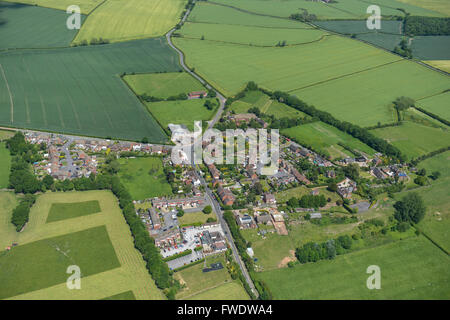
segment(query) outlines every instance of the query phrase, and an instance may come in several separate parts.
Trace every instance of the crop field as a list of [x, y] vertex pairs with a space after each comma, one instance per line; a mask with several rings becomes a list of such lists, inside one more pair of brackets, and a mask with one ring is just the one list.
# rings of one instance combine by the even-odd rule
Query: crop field
[[91, 201], [70, 203], [53, 203], [50, 209], [47, 219], [46, 223], [52, 222], [79, 217], [100, 212], [101, 212], [100, 203], [96, 200]]
[[430, 60], [426, 61], [423, 61], [429, 65], [442, 70], [448, 73], [450, 73], [450, 60]]
[[217, 24], [221, 24], [242, 25], [278, 28], [312, 28], [308, 25], [298, 21], [283, 19], [254, 15], [223, 6], [216, 5], [206, 2], [197, 2], [193, 10], [188, 18], [188, 22], [193, 22]]
[[103, 300], [136, 300], [136, 299], [132, 291], [125, 291], [127, 292], [120, 293], [116, 295], [111, 296], [106, 298], [100, 299]]
[[188, 300], [249, 300], [249, 297], [245, 290], [239, 282], [236, 280], [234, 281], [225, 283], [216, 287], [201, 292], [195, 295], [189, 297]]
[[287, 46], [302, 44], [318, 41], [324, 37], [327, 33], [321, 30], [313, 29], [292, 29], [272, 28], [253, 26], [227, 25], [196, 23], [186, 23], [183, 27], [180, 33], [184, 38], [194, 39], [208, 41], [241, 44], [253, 46], [275, 46], [280, 42], [286, 41]]
[[448, 1], [446, 0], [429, 0], [425, 1], [421, 0], [397, 0], [400, 1], [400, 2], [410, 4], [415, 6], [420, 7], [437, 12], [439, 12], [446, 15], [446, 16], [450, 16], [450, 9], [448, 5]]
[[183, 0], [108, 0], [103, 3], [90, 15], [82, 27], [73, 42], [78, 43], [84, 40], [89, 41], [93, 38], [100, 38], [107, 39], [111, 41], [120, 41], [162, 36], [166, 33], [179, 22], [180, 16], [187, 1]]
[[[0, 21], [5, 22], [0, 24], [0, 50], [10, 48], [36, 48], [59, 47], [68, 46], [76, 34], [78, 30], [69, 30], [66, 26], [66, 20], [68, 16], [64, 11], [57, 10], [26, 5], [0, 2]], [[82, 16], [82, 21], [84, 20], [84, 16]]]
[[344, 34], [350, 34], [373, 33], [378, 33], [401, 34], [402, 26], [402, 22], [398, 21], [392, 21], [388, 20], [384, 21], [381, 21], [381, 30], [370, 30], [367, 28], [367, 24], [366, 20], [336, 20], [334, 21], [318, 21], [314, 22], [314, 24], [324, 29]]
[[[311, 44], [279, 48], [259, 48], [250, 46], [215, 43], [206, 41], [178, 38], [174, 39], [176, 45], [182, 48], [187, 56], [187, 62], [190, 67], [194, 67], [199, 74], [210, 81], [214, 86], [227, 95], [232, 95], [238, 92], [250, 81], [254, 81], [264, 88], [287, 91], [299, 89], [339, 77], [386, 64], [399, 60], [398, 57], [367, 45], [356, 41], [338, 36], [331, 36]], [[236, 80], [236, 74], [241, 75]], [[217, 63], [218, 58], [222, 63]]]
[[7, 188], [9, 183], [9, 179], [11, 163], [11, 158], [9, 150], [6, 147], [4, 142], [0, 142], [0, 189]]
[[[292, 92], [301, 99], [314, 105], [320, 109], [329, 112], [339, 119], [357, 123], [362, 126], [372, 126], [378, 123], [394, 122], [392, 103], [397, 97], [406, 96], [418, 100], [446, 90], [450, 85], [450, 78], [444, 75], [408, 61], [402, 61], [349, 76], [326, 82], [322, 84]], [[331, 94], [323, 94], [325, 92]]]
[[441, 117], [450, 121], [450, 110], [449, 106], [450, 100], [450, 92], [448, 92], [437, 95], [417, 101], [417, 105], [430, 112]]
[[394, 50], [396, 46], [398, 46], [401, 41], [403, 37], [402, 35], [391, 34], [379, 33], [367, 33], [365, 34], [360, 34], [356, 35], [356, 38], [374, 45], [388, 50], [393, 51]]
[[101, 0], [4, 0], [10, 2], [26, 4], [43, 7], [58, 9], [66, 12], [67, 7], [72, 6], [70, 5], [75, 5], [79, 6], [82, 14], [87, 14], [91, 11], [103, 1]]
[[338, 1], [334, 3], [325, 4], [321, 2], [316, 2], [304, 0], [247, 0], [213, 0], [215, 2], [236, 7], [252, 12], [278, 16], [287, 17], [291, 14], [300, 12], [300, 8], [308, 10], [308, 12], [316, 15], [318, 19], [364, 19], [368, 14], [366, 13], [367, 7], [371, 4], [376, 4], [380, 6], [382, 16], [403, 15], [397, 8], [402, 8], [413, 15], [430, 16], [443, 16], [437, 11], [433, 11], [423, 8], [394, 0], [374, 0], [369, 3], [362, 0], [354, 0]]
[[413, 56], [419, 59], [424, 60], [450, 60], [450, 36], [416, 36], [413, 40], [411, 45]]
[[167, 142], [167, 137], [157, 123], [119, 76], [121, 73], [179, 71], [178, 59], [175, 52], [161, 39], [148, 39], [114, 44], [72, 48], [41, 50], [20, 50], [13, 52], [0, 53], [0, 125], [40, 130], [92, 136], [140, 140], [144, 137], [155, 143]]
[[191, 100], [186, 100], [166, 101], [145, 103], [148, 109], [155, 119], [157, 119], [163, 128], [167, 128], [169, 123], [178, 124], [182, 124], [186, 125], [188, 129], [193, 130], [194, 126], [194, 121], [209, 120], [213, 117], [217, 108], [217, 102], [214, 100], [210, 100], [216, 105], [212, 110], [208, 110], [204, 105], [205, 101], [204, 99], [193, 99]]
[[0, 141], [8, 139], [14, 135], [14, 131], [4, 130], [0, 130]]
[[450, 134], [448, 130], [426, 126], [419, 124], [405, 121], [399, 126], [371, 130], [371, 132], [377, 136], [386, 140], [403, 152], [409, 159], [440, 149], [449, 145]]
[[333, 158], [343, 158], [348, 156], [349, 152], [337, 144], [340, 142], [353, 149], [371, 155], [375, 153], [373, 149], [359, 141], [359, 140], [341, 131], [336, 128], [322, 122], [315, 122], [282, 130], [281, 133], [293, 139], [303, 145], [311, 146], [315, 150], [320, 150], [328, 154]]
[[184, 93], [188, 93], [194, 91], [204, 91], [205, 89], [202, 84], [186, 72], [178, 72], [176, 73], [163, 73], [147, 74], [125, 75], [123, 78], [138, 95], [146, 94], [149, 96], [166, 99], [171, 96], [175, 96]]
[[[449, 257], [425, 238], [420, 236], [365, 250], [339, 256], [330, 261], [323, 261], [301, 265], [297, 265], [293, 268], [286, 268], [259, 273], [258, 277], [268, 285], [276, 299], [450, 299], [448, 290], [450, 270]], [[366, 270], [369, 265], [378, 265], [381, 270], [381, 290], [369, 290], [366, 286], [366, 281], [368, 277]]]
[[[130, 231], [118, 206], [117, 200], [110, 191], [88, 191], [82, 192], [47, 193], [39, 196], [30, 213], [30, 220], [22, 233], [17, 233], [10, 221], [15, 202], [13, 193], [0, 192], [0, 208], [5, 210], [0, 210], [0, 249], [17, 242], [18, 246], [7, 252], [3, 250], [0, 254], [0, 266], [8, 266], [8, 270], [17, 270], [27, 268], [24, 272], [2, 273], [2, 283], [9, 284], [0, 288], [0, 296], [15, 299], [77, 299], [101, 299], [131, 290], [137, 299], [163, 299], [164, 295], [156, 287], [145, 267], [145, 263], [140, 254], [134, 247]], [[103, 214], [87, 215], [67, 220], [45, 223], [53, 203], [66, 203], [98, 200]], [[66, 268], [75, 263], [81, 267], [81, 290], [66, 290]], [[24, 258], [28, 261], [35, 261], [36, 263], [21, 262]], [[39, 267], [42, 263], [46, 262], [45, 267]], [[14, 281], [14, 286], [9, 285]]]
[[172, 194], [170, 185], [167, 181], [164, 173], [161, 159], [156, 157], [142, 157], [144, 158], [124, 159], [126, 158], [119, 159], [120, 166], [119, 175], [121, 181], [129, 191], [134, 200], [142, 200], [147, 198], [163, 196]]

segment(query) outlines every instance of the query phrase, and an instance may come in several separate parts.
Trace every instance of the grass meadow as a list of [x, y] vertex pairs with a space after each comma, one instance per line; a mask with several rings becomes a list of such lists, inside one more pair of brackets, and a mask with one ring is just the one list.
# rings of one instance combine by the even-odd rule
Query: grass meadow
[[442, 70], [448, 73], [450, 73], [450, 60], [428, 60], [423, 62], [427, 63], [429, 65]]
[[212, 110], [208, 110], [204, 105], [206, 99], [193, 99], [191, 100], [186, 100], [166, 101], [145, 103], [148, 109], [155, 119], [160, 123], [162, 127], [166, 129], [170, 123], [177, 124], [182, 124], [186, 125], [188, 129], [193, 130], [194, 126], [194, 121], [209, 120], [214, 116], [217, 108], [217, 102], [214, 100], [210, 100], [216, 105]]
[[120, 166], [119, 175], [122, 182], [130, 193], [134, 200], [141, 200], [149, 198], [168, 195], [172, 194], [170, 185], [167, 181], [164, 173], [161, 159], [156, 157], [144, 157], [142, 158], [126, 158], [119, 159]]
[[103, 38], [113, 42], [162, 36], [178, 23], [186, 1], [182, 0], [129, 0], [125, 1], [121, 0], [108, 0], [100, 5], [96, 10], [91, 13], [75, 38], [73, 43], [78, 43], [84, 40], [89, 41], [93, 38]]
[[[4, 266], [8, 265], [9, 270], [20, 270], [16, 268], [27, 268], [28, 273], [2, 273], [1, 277], [7, 277], [8, 284], [14, 282], [14, 286], [1, 286], [0, 295], [9, 299], [23, 299], [27, 300], [48, 299], [76, 300], [81, 299], [100, 299], [116, 295], [131, 290], [137, 299], [165, 299], [164, 295], [155, 285], [145, 266], [145, 262], [140, 254], [134, 247], [130, 230], [124, 219], [116, 198], [108, 191], [88, 191], [82, 192], [47, 193], [39, 196], [30, 213], [30, 220], [22, 233], [17, 233], [10, 221], [12, 211], [16, 203], [14, 193], [0, 192], [0, 248], [4, 248], [17, 241], [18, 245], [8, 252], [0, 251], [0, 265]], [[71, 203], [97, 200], [100, 204], [103, 214], [88, 215], [66, 220], [62, 220], [51, 223], [46, 223], [51, 207], [53, 203]], [[67, 290], [66, 281], [68, 276], [65, 272], [68, 264], [84, 263], [81, 267], [81, 290]], [[47, 261], [45, 268], [34, 267], [32, 261]], [[65, 276], [49, 276], [48, 272], [57, 268], [57, 272], [62, 272]], [[117, 257], [118, 263], [114, 262], [113, 256]], [[33, 251], [24, 255], [23, 251]], [[13, 288], [22, 292], [12, 292]], [[52, 278], [59, 279], [57, 284]], [[59, 245], [59, 252], [54, 245]], [[30, 255], [36, 258], [31, 261]], [[22, 262], [25, 255], [27, 261]]]
[[11, 163], [11, 158], [9, 150], [6, 147], [4, 142], [0, 142], [0, 189], [7, 188], [9, 184], [9, 179]]
[[53, 203], [50, 209], [47, 219], [46, 223], [52, 222], [79, 217], [96, 213], [101, 212], [100, 204], [96, 199], [91, 201], [82, 202], [66, 203]]
[[202, 224], [206, 223], [208, 218], [212, 218], [217, 219], [215, 214], [214, 213], [206, 214], [201, 211], [197, 212], [192, 212], [186, 213], [181, 217], [178, 218], [178, 222], [180, 226], [189, 226], [197, 224]]
[[319, 150], [328, 154], [333, 158], [343, 158], [352, 154], [337, 144], [340, 142], [344, 144], [352, 149], [372, 155], [376, 152], [374, 150], [357, 139], [341, 131], [336, 128], [322, 122], [315, 122], [281, 130], [281, 133], [293, 139], [301, 144], [310, 146], [315, 150]]
[[195, 295], [191, 296], [186, 299], [190, 300], [248, 300], [250, 299], [248, 295], [240, 283], [236, 280], [234, 281], [225, 283], [216, 287], [203, 291]]
[[141, 103], [120, 77], [120, 73], [179, 71], [178, 59], [176, 55], [162, 39], [148, 39], [105, 45], [58, 49], [19, 51], [0, 53], [1, 64], [4, 74], [0, 71], [0, 125], [73, 134], [134, 140], [140, 140], [146, 136], [150, 142], [162, 143], [167, 141], [167, 136]]
[[133, 90], [135, 92], [139, 95], [146, 94], [150, 96], [166, 99], [166, 98], [183, 93], [188, 93], [194, 91], [205, 91], [203, 85], [190, 75], [184, 72], [178, 72], [176, 73], [155, 73], [145, 74], [127, 75], [123, 78]]
[[[328, 260], [302, 265], [297, 264], [294, 268], [286, 268], [259, 273], [258, 277], [268, 285], [275, 299], [450, 299], [448, 290], [450, 269], [449, 257], [425, 238], [421, 236], [398, 241], [381, 246], [338, 256], [333, 260]], [[369, 290], [366, 286], [366, 281], [369, 276], [366, 272], [367, 267], [371, 265], [378, 265], [381, 270], [381, 290]]]
[[[2, 40], [0, 43], [0, 50], [11, 48], [36, 48], [59, 47], [68, 46], [77, 33], [77, 30], [69, 30], [66, 26], [66, 21], [68, 16], [65, 11], [51, 9], [21, 4], [15, 4], [4, 2], [0, 2], [0, 16], [6, 23], [0, 25], [0, 37]], [[83, 21], [86, 16], [82, 16]]]
[[448, 146], [450, 139], [450, 134], [448, 129], [430, 127], [415, 123], [405, 121], [399, 126], [371, 130], [371, 132], [377, 136], [386, 140], [403, 152], [409, 159], [415, 158], [419, 156]]

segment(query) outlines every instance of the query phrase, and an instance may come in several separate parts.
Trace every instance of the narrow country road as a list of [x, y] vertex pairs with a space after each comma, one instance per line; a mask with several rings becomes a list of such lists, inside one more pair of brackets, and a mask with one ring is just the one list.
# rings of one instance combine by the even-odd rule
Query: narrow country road
[[[235, 245], [231, 234], [227, 224], [223, 217], [223, 212], [221, 209], [220, 205], [200, 173], [200, 169], [194, 164], [191, 165], [195, 168], [195, 171], [197, 177], [201, 182], [205, 189], [209, 201], [213, 206], [222, 228], [233, 252], [234, 258], [239, 265], [244, 276], [247, 282], [255, 296], [258, 297], [258, 293], [240, 256]], [[174, 45], [171, 38], [173, 33], [177, 30], [174, 28], [166, 34], [166, 38], [169, 45], [172, 48], [178, 53], [180, 64], [184, 70], [199, 81], [209, 90], [214, 90], [220, 103], [219, 109], [213, 119], [209, 122], [208, 129], [212, 128], [220, 118], [224, 110], [226, 99], [222, 94], [210, 86], [207, 82], [194, 72], [187, 67], [185, 63], [185, 58], [183, 52]], [[184, 23], [191, 12], [189, 8], [180, 22]]]

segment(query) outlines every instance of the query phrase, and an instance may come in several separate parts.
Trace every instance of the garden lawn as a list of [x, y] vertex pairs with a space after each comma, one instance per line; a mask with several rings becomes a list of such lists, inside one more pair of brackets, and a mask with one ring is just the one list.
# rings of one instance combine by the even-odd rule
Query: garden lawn
[[148, 198], [164, 196], [172, 194], [170, 185], [167, 181], [163, 169], [163, 165], [161, 159], [157, 157], [144, 157], [140, 158], [123, 158], [119, 159], [120, 166], [119, 175], [122, 182], [130, 193], [134, 200], [142, 200]]
[[371, 130], [371, 132], [377, 136], [386, 140], [390, 143], [395, 146], [410, 159], [414, 158], [438, 149], [449, 146], [450, 134], [448, 130], [430, 127], [415, 123], [404, 121], [401, 126], [389, 127]]
[[372, 156], [375, 152], [374, 150], [357, 139], [341, 131], [336, 128], [322, 122], [315, 122], [282, 130], [281, 133], [295, 140], [300, 144], [312, 147], [315, 150], [319, 150], [330, 155], [333, 158], [345, 157], [349, 152], [337, 144], [340, 142], [354, 150], [366, 153]]
[[11, 163], [11, 158], [9, 150], [6, 147], [4, 142], [0, 142], [0, 189], [7, 188], [9, 184], [9, 179]]
[[192, 212], [186, 213], [181, 217], [178, 218], [178, 222], [180, 226], [188, 226], [206, 223], [208, 218], [212, 218], [216, 219], [216, 215], [214, 213], [206, 214], [200, 211], [198, 212]]
[[96, 213], [101, 212], [100, 203], [96, 200], [91, 201], [82, 202], [66, 203], [53, 203], [46, 221], [47, 223], [61, 220], [74, 218], [87, 215]]
[[183, 72], [179, 72], [175, 73], [155, 73], [145, 74], [127, 75], [123, 78], [133, 90], [133, 91], [139, 95], [146, 94], [149, 96], [165, 99], [171, 96], [175, 96], [184, 93], [188, 94], [189, 92], [196, 91], [205, 91], [205, 88], [197, 80], [187, 73]]
[[[448, 290], [450, 270], [449, 257], [424, 237], [415, 237], [408, 239], [394, 242], [386, 245], [339, 256], [331, 261], [327, 260], [303, 265], [297, 265], [293, 268], [286, 268], [259, 273], [258, 277], [268, 285], [275, 299], [431, 299], [450, 299], [450, 294]], [[369, 290], [366, 286], [366, 282], [369, 275], [365, 271], [369, 265], [378, 265], [381, 270], [381, 290]]]
[[121, 41], [161, 36], [165, 34], [179, 22], [182, 11], [187, 1], [183, 0], [108, 0], [100, 5], [96, 10], [91, 13], [74, 40], [74, 43], [79, 43], [84, 40], [89, 41], [93, 38], [100, 38], [107, 39], [111, 41]]

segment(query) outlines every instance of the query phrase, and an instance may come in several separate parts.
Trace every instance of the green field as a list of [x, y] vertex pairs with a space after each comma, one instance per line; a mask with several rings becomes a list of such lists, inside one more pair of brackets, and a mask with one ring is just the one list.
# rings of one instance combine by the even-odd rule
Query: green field
[[155, 119], [157, 119], [163, 128], [167, 128], [169, 123], [176, 124], [182, 124], [186, 125], [188, 129], [193, 130], [194, 126], [194, 121], [206, 120], [210, 120], [215, 113], [217, 108], [217, 103], [214, 99], [212, 102], [215, 103], [216, 107], [209, 111], [204, 105], [205, 101], [204, 99], [193, 99], [189, 100], [166, 101], [146, 103], [148, 109]]
[[[310, 44], [290, 47], [276, 48], [262, 48], [240, 45], [226, 44], [197, 40], [178, 38], [174, 39], [175, 44], [183, 49], [187, 56], [187, 62], [190, 67], [194, 67], [198, 73], [227, 95], [233, 95], [242, 89], [248, 81], [254, 81], [264, 88], [287, 91], [306, 87], [338, 77], [382, 65], [399, 60], [397, 56], [382, 51], [354, 40], [337, 36], [330, 36], [321, 41]], [[235, 78], [238, 73], [240, 78]], [[222, 63], [217, 63], [218, 59]]]
[[[12, 211], [16, 203], [14, 193], [0, 192], [0, 246], [2, 250], [16, 241], [19, 245], [7, 253], [1, 252], [0, 265], [16, 270], [14, 274], [2, 272], [0, 276], [2, 285], [0, 289], [1, 296], [24, 300], [49, 299], [75, 300], [84, 299], [100, 299], [116, 295], [131, 290], [137, 299], [164, 299], [164, 295], [155, 285], [145, 266], [145, 262], [139, 252], [135, 249], [129, 228], [124, 219], [116, 198], [108, 191], [87, 191], [81, 192], [47, 193], [39, 196], [30, 213], [30, 219], [23, 232], [17, 233], [10, 221]], [[53, 203], [72, 203], [77, 202], [98, 201], [102, 210], [102, 214], [88, 215], [75, 219], [46, 223], [49, 212]], [[81, 283], [82, 290], [67, 290], [66, 281], [69, 275], [65, 273], [68, 264], [80, 264], [82, 276]], [[59, 245], [61, 251], [57, 251], [55, 245]]]
[[[209, 291], [219, 287], [227, 283], [232, 283], [232, 280], [227, 270], [224, 257], [221, 253], [220, 255], [210, 256], [206, 257], [206, 263], [201, 263], [175, 273], [174, 276], [185, 287], [178, 292], [176, 296], [177, 299], [209, 299], [220, 299], [219, 297], [215, 298]], [[227, 294], [228, 299], [239, 299], [248, 298], [244, 290], [241, 285], [237, 285], [241, 288], [231, 287], [232, 290]], [[202, 272], [202, 268], [209, 267], [211, 263], [216, 263], [221, 262], [224, 268], [219, 270], [207, 272]], [[202, 294], [200, 297], [197, 295]]]
[[165, 73], [145, 74], [127, 75], [123, 78], [133, 90], [135, 92], [139, 95], [146, 94], [149, 96], [165, 99], [169, 97], [178, 95], [182, 93], [188, 93], [194, 91], [205, 91], [205, 88], [194, 78], [190, 75], [184, 72], [178, 72], [176, 73]]
[[331, 81], [292, 92], [301, 99], [314, 105], [320, 109], [329, 112], [341, 120], [357, 123], [361, 126], [368, 126], [375, 125], [379, 122], [384, 123], [390, 123], [394, 121], [392, 103], [397, 97], [407, 96], [417, 100], [443, 91], [450, 87], [450, 78], [446, 76], [409, 61], [402, 61]]
[[[300, 186], [298, 187], [293, 188], [286, 190], [280, 191], [275, 194], [277, 202], [280, 203], [284, 203], [288, 201], [289, 199], [293, 197], [300, 198], [305, 195], [309, 195], [311, 193], [311, 189], [304, 186]], [[328, 191], [325, 187], [323, 188], [318, 188], [317, 190], [319, 191], [319, 195], [323, 195], [327, 198], [331, 198], [333, 203], [334, 202], [340, 198], [336, 193]]]
[[0, 130], [0, 141], [8, 139], [14, 135], [14, 131], [4, 130]]
[[56, 285], [65, 282], [68, 277], [66, 271], [69, 266], [78, 265], [82, 273], [82, 277], [86, 277], [120, 267], [119, 263], [105, 226], [100, 226], [61, 236], [48, 238], [16, 247], [9, 251], [0, 252], [2, 272], [0, 278], [2, 285], [0, 291], [0, 299], [6, 298]]
[[53, 203], [47, 218], [47, 223], [52, 222], [79, 217], [96, 213], [101, 212], [100, 203], [96, 200], [91, 201], [82, 202], [66, 203]]
[[381, 29], [377, 30], [371, 30], [367, 28], [367, 24], [366, 20], [336, 20], [332, 21], [318, 21], [314, 22], [314, 24], [324, 29], [336, 32], [343, 34], [380, 33], [401, 34], [402, 22], [398, 21], [391, 21], [387, 20], [381, 22]]
[[450, 9], [447, 0], [425, 0], [427, 1], [421, 0], [397, 0], [403, 3], [410, 4], [415, 6], [424, 8], [432, 11], [439, 12], [448, 16], [450, 16]]
[[101, 0], [4, 0], [9, 2], [20, 3], [32, 5], [37, 5], [41, 7], [44, 7], [58, 9], [66, 12], [67, 7], [72, 5], [76, 5], [80, 7], [82, 13], [87, 15], [91, 11], [103, 1]]
[[132, 291], [127, 291], [116, 295], [101, 299], [104, 300], [136, 300], [136, 299]]
[[319, 150], [328, 154], [333, 158], [340, 158], [348, 156], [349, 152], [337, 144], [340, 142], [353, 149], [371, 155], [375, 154], [374, 150], [357, 139], [341, 131], [336, 128], [322, 122], [316, 122], [281, 130], [281, 133], [295, 140], [300, 144], [310, 146], [315, 150]]
[[7, 188], [9, 184], [9, 179], [11, 163], [11, 158], [9, 150], [6, 147], [4, 142], [0, 142], [0, 189]]
[[247, 13], [230, 8], [216, 5], [205, 2], [197, 2], [193, 10], [188, 18], [188, 22], [194, 22], [218, 24], [244, 25], [279, 28], [312, 28], [308, 25], [298, 21], [268, 17], [260, 16]]
[[[76, 34], [78, 30], [69, 30], [66, 26], [66, 22], [68, 15], [63, 11], [26, 5], [0, 2], [0, 21], [4, 20], [5, 24], [0, 24], [0, 37], [2, 40], [0, 43], [0, 49], [15, 48], [36, 48], [59, 47], [68, 46]], [[84, 16], [81, 17], [83, 22]]]
[[417, 101], [417, 105], [428, 111], [445, 119], [450, 121], [450, 110], [449, 106], [450, 102], [450, 92], [448, 92], [437, 95]]
[[198, 212], [192, 212], [186, 213], [181, 217], [178, 218], [178, 222], [180, 226], [188, 226], [196, 224], [202, 224], [206, 223], [208, 218], [212, 218], [217, 219], [215, 214], [214, 213], [206, 214], [200, 211]]
[[450, 59], [450, 36], [417, 36], [412, 39], [411, 47], [414, 57], [423, 60], [446, 60]]
[[[269, 287], [275, 299], [449, 299], [449, 257], [423, 237], [415, 237], [385, 245], [340, 256], [331, 261], [323, 261], [265, 272], [258, 274], [258, 278], [262, 279]], [[366, 272], [367, 267], [371, 265], [379, 265], [381, 272], [381, 290], [369, 290], [366, 286], [366, 281], [369, 276]]]
[[119, 176], [122, 182], [128, 190], [134, 200], [142, 200], [148, 198], [163, 196], [172, 194], [170, 186], [166, 180], [164, 173], [161, 159], [156, 157], [143, 157], [145, 158], [124, 159], [126, 158], [119, 159], [120, 165]]
[[179, 22], [180, 16], [187, 1], [183, 0], [108, 0], [103, 3], [94, 11], [88, 17], [73, 42], [78, 43], [84, 40], [89, 41], [93, 38], [100, 38], [107, 39], [111, 41], [121, 41], [161, 36], [165, 34]]
[[218, 286], [189, 297], [188, 300], [250, 300], [248, 295], [240, 283], [237, 280], [232, 282], [228, 282]]
[[121, 73], [175, 71], [179, 70], [178, 59], [175, 52], [161, 39], [148, 39], [115, 44], [59, 49], [20, 51], [0, 53], [1, 64], [4, 74], [0, 71], [0, 125], [94, 136], [139, 140], [146, 136], [151, 142], [162, 143], [167, 141], [167, 137], [157, 123], [119, 76]]
[[386, 140], [403, 152], [409, 159], [440, 149], [449, 145], [450, 134], [448, 130], [430, 127], [415, 123], [405, 121], [399, 126], [371, 130], [371, 132], [377, 136]]
[[448, 73], [450, 73], [450, 60], [429, 60], [424, 62], [434, 67], [442, 70]]
[[180, 33], [185, 38], [216, 42], [221, 42], [239, 44], [254, 46], [268, 46], [275, 47], [281, 41], [286, 41], [287, 46], [293, 46], [318, 41], [324, 37], [327, 33], [321, 30], [313, 29], [293, 29], [271, 28], [255, 26], [230, 25], [197, 23], [186, 23], [183, 27]]
[[403, 36], [394, 34], [376, 33], [366, 33], [364, 34], [360, 34], [356, 35], [356, 38], [374, 45], [388, 50], [393, 51], [403, 38]]

